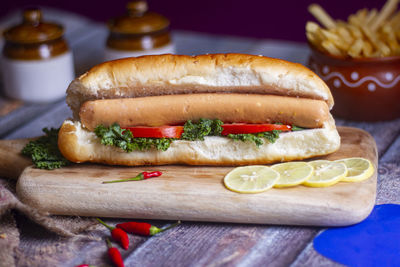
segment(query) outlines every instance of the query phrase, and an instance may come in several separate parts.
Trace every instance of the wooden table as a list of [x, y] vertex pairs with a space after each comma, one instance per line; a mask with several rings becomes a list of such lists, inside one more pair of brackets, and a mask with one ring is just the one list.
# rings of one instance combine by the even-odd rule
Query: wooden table
[[[211, 223], [184, 222], [181, 226], [155, 237], [133, 237], [134, 244], [123, 256], [127, 266], [275, 266], [333, 266], [338, 264], [318, 254], [313, 248], [312, 241], [323, 229], [314, 227], [301, 227]], [[19, 250], [23, 254], [31, 256], [33, 265], [40, 266], [72, 266], [86, 262], [99, 266], [109, 264], [105, 251], [104, 241], [89, 241], [62, 239], [47, 232], [21, 215], [16, 214], [17, 223], [21, 233]], [[177, 46], [177, 53], [190, 55], [208, 53], [236, 52], [271, 56], [305, 64], [309, 51], [305, 44], [271, 40], [248, 39], [228, 36], [216, 36], [200, 33], [173, 31], [173, 38]], [[372, 134], [376, 141], [379, 155], [378, 186], [376, 204], [400, 203], [400, 119], [392, 121], [371, 123], [355, 122], [338, 119], [336, 124], [361, 128]], [[48, 104], [28, 104], [0, 98], [0, 138], [5, 139], [25, 138], [41, 135], [41, 129], [45, 127], [59, 127], [62, 121], [71, 115], [64, 99]], [[66, 37], [74, 53], [75, 67], [77, 75], [100, 62], [107, 31], [105, 26], [75, 15], [55, 10], [44, 10], [45, 18], [60, 22], [66, 26]], [[14, 14], [0, 21], [0, 29], [16, 20]], [[93, 236], [104, 237], [109, 233], [106, 229], [92, 232]], [[169, 222], [151, 221], [160, 227]], [[109, 223], [117, 223], [118, 219], [110, 220]]]

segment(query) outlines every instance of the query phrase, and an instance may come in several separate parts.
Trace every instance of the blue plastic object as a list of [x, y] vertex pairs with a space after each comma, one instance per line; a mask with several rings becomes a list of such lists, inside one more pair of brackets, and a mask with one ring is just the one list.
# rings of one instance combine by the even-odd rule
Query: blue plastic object
[[332, 228], [324, 231], [314, 239], [314, 247], [316, 251], [328, 258], [348, 266], [400, 266], [400, 205], [390, 204], [376, 205], [371, 214], [361, 223], [348, 227]]

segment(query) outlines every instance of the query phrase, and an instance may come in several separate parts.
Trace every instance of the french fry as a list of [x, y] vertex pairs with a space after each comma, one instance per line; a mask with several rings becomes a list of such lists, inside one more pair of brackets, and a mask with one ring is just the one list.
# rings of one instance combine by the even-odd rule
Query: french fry
[[396, 36], [390, 24], [391, 23], [386, 23], [382, 28], [382, 35], [383, 35], [385, 39], [384, 39], [392, 51], [396, 51], [399, 47], [399, 44], [396, 38]]
[[335, 56], [356, 58], [363, 57], [380, 57], [385, 56], [400, 55], [400, 11], [396, 12], [400, 0], [387, 0], [381, 10], [373, 9], [369, 10], [365, 8], [358, 10], [355, 14], [351, 14], [346, 21], [337, 20], [333, 20], [322, 7], [316, 4], [310, 5], [308, 9], [323, 27], [311, 21], [306, 24], [306, 34], [309, 42], [322, 51]]
[[400, 11], [398, 12], [394, 15], [392, 17], [389, 21], [390, 24], [394, 30], [395, 31], [399, 29], [400, 29]]
[[349, 30], [344, 26], [338, 26], [337, 28], [337, 32], [341, 38], [342, 40], [348, 44], [350, 44], [354, 42], [354, 39], [351, 34]]
[[386, 56], [390, 55], [390, 48], [377, 38], [376, 34], [371, 30], [365, 26], [362, 26], [361, 28], [364, 33], [371, 42], [372, 45], [380, 52], [382, 56]]
[[366, 21], [368, 15], [368, 11], [365, 7], [364, 9], [359, 10], [355, 15], [358, 21], [363, 24], [367, 22]]
[[309, 32], [315, 32], [320, 29], [320, 27], [317, 23], [313, 22], [307, 22], [306, 25], [306, 31]]
[[311, 4], [308, 9], [311, 14], [326, 28], [328, 29], [332, 29], [336, 27], [335, 21], [330, 17], [322, 7], [317, 4]]
[[344, 56], [342, 52], [331, 42], [328, 40], [324, 40], [321, 44], [321, 45], [329, 54], [340, 57]]
[[321, 29], [321, 32], [324, 37], [324, 39], [326, 39], [333, 43], [335, 46], [341, 50], [346, 51], [349, 49], [350, 45], [350, 43], [344, 42], [343, 41], [338, 34], [333, 31], [329, 31], [327, 30]]
[[348, 51], [348, 53], [351, 57], [356, 58], [361, 56], [361, 54], [363, 47], [364, 43], [363, 39], [357, 39], [354, 43], [350, 48]]
[[369, 13], [366, 19], [366, 23], [369, 27], [371, 24], [371, 23], [376, 17], [378, 13], [377, 9], [372, 9]]
[[316, 42], [321, 43], [324, 39], [323, 35], [322, 37], [321, 29], [319, 25], [313, 22], [308, 22], [306, 25], [306, 31], [309, 36]]
[[373, 48], [371, 44], [369, 43], [371, 42], [365, 41], [364, 40], [363, 45], [362, 52], [365, 58], [366, 57], [371, 57], [373, 52]]
[[363, 38], [364, 35], [363, 34], [361, 30], [359, 30], [361, 29], [353, 25], [348, 24], [350, 25], [347, 25], [348, 28], [352, 35], [355, 39], [359, 39]]
[[388, 17], [394, 13], [397, 8], [399, 0], [388, 0], [385, 4], [382, 9], [376, 17], [371, 23], [371, 25], [370, 27], [372, 31], [376, 31], [383, 23]]
[[361, 26], [362, 24], [359, 20], [359, 19], [354, 13], [352, 16], [351, 14], [348, 18], [349, 23], [354, 26], [357, 27]]
[[321, 29], [321, 31], [323, 35], [326, 39], [338, 40], [339, 38], [335, 33], [327, 30]]

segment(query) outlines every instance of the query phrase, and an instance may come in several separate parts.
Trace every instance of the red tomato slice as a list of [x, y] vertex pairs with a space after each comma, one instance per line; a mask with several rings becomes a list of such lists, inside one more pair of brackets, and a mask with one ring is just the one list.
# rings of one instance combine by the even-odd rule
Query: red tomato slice
[[[134, 137], [155, 138], [180, 138], [183, 132], [183, 126], [172, 126], [150, 127], [146, 127], [129, 127], [123, 128], [132, 132]], [[222, 126], [223, 128], [222, 135], [235, 134], [243, 134], [263, 132], [271, 131], [275, 130], [286, 131], [291, 131], [291, 125], [267, 124], [244, 124], [238, 123], [236, 124], [223, 124]]]
[[180, 138], [183, 132], [183, 126], [163, 126], [159, 127], [131, 127], [123, 128], [132, 132], [133, 136], [136, 137], [157, 138]]
[[270, 124], [243, 124], [237, 123], [239, 124], [223, 124], [222, 126], [223, 128], [222, 135], [235, 134], [246, 134], [253, 133], [266, 132], [276, 130], [284, 131], [288, 131], [292, 130], [290, 125]]

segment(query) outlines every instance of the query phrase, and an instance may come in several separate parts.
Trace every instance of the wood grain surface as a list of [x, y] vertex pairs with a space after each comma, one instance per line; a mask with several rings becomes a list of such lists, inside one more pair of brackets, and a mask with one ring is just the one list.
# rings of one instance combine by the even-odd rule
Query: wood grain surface
[[15, 140], [0, 140], [0, 177], [5, 177], [13, 179], [18, 179], [24, 169], [32, 164], [31, 160], [20, 153], [24, 147], [29, 141], [31, 139], [17, 139]]
[[[334, 186], [323, 188], [312, 188], [301, 186], [284, 189], [273, 189], [257, 194], [240, 194], [227, 190], [222, 183], [223, 177], [234, 167], [188, 166], [122, 167], [105, 166], [92, 164], [76, 164], [72, 166], [50, 171], [28, 167], [22, 174], [18, 181], [17, 192], [20, 199], [35, 207], [53, 214], [70, 215], [174, 220], [228, 222], [241, 223], [276, 224], [329, 226], [336, 226], [354, 224], [364, 219], [371, 211], [375, 201], [377, 172], [368, 180], [358, 183], [340, 183]], [[377, 168], [377, 152], [374, 140], [367, 132], [356, 128], [342, 127], [338, 129], [342, 138], [341, 150], [321, 159], [336, 159], [359, 156], [368, 157]], [[102, 184], [102, 181], [127, 178], [147, 170], [158, 170], [164, 172], [161, 177], [144, 181], [112, 184]]]
[[[130, 236], [132, 245], [128, 251], [121, 251], [126, 266], [237, 266], [241, 267], [260, 266], [343, 266], [319, 254], [313, 248], [313, 239], [324, 228], [314, 227], [194, 222], [184, 221], [180, 226], [153, 238]], [[47, 231], [20, 213], [12, 212], [17, 226], [15, 232], [20, 234], [20, 242], [15, 255], [17, 266], [74, 266], [84, 263], [100, 266], [110, 266], [107, 256], [104, 238], [109, 236], [109, 231], [103, 227], [87, 234], [103, 239], [98, 241], [91, 241], [76, 239], [64, 239]], [[176, 44], [178, 54], [194, 55], [196, 54], [234, 52], [270, 56], [306, 64], [309, 51], [306, 44], [266, 39], [253, 39], [184, 31], [173, 31], [173, 39]], [[400, 119], [381, 122], [357, 122], [336, 118], [336, 125], [356, 127], [369, 132], [375, 139], [380, 160], [378, 173], [377, 204], [390, 203], [400, 203]], [[92, 22], [78, 15], [58, 10], [43, 9], [46, 20], [55, 21], [65, 26], [67, 39], [74, 55], [75, 70], [78, 75], [101, 61], [104, 44], [108, 34], [105, 24]], [[37, 105], [25, 103], [14, 111], [0, 117], [0, 138], [11, 139], [34, 137], [42, 134], [42, 127], [58, 127], [65, 118], [70, 117], [70, 111], [63, 100], [56, 103]], [[104, 218], [109, 224], [114, 225], [125, 219]], [[165, 226], [168, 221], [147, 221], [159, 227]], [[16, 12], [14, 18], [15, 23], [20, 20], [20, 13]]]

